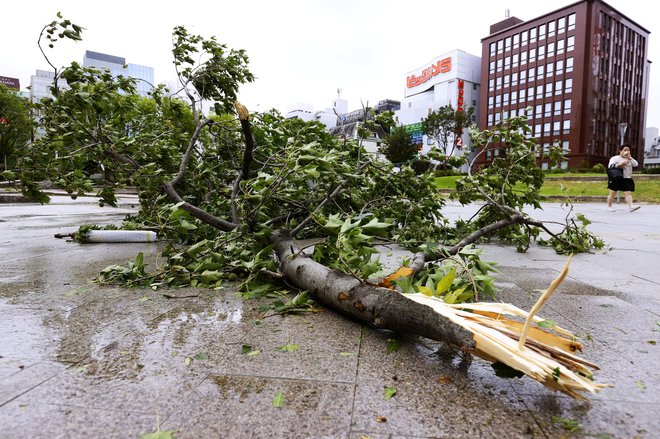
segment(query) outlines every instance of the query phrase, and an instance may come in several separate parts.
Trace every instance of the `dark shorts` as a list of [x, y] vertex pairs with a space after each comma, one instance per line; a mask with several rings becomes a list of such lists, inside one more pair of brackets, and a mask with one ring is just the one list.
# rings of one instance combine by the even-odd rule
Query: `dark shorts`
[[632, 178], [620, 178], [611, 180], [613, 179], [608, 180], [608, 189], [615, 191], [634, 192], [635, 190], [635, 186], [634, 182]]

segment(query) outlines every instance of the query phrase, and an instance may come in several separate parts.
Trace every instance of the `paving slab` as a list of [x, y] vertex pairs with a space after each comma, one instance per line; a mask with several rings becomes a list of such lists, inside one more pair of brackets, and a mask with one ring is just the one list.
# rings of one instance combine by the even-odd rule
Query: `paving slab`
[[[603, 203], [585, 203], [573, 207], [593, 220], [589, 228], [607, 241], [606, 250], [574, 256], [568, 278], [540, 314], [577, 334], [583, 341], [585, 358], [599, 365], [595, 381], [614, 385], [582, 402], [556, 393], [527, 378], [505, 379], [496, 377], [489, 363], [453, 350], [441, 342], [370, 328], [324, 308], [316, 313], [287, 316], [272, 315], [262, 307], [266, 302], [242, 300], [234, 290], [179, 289], [167, 291], [173, 299], [148, 289], [127, 289], [94, 284], [92, 280], [104, 266], [129, 261], [141, 250], [153, 267], [158, 265], [160, 244], [81, 245], [52, 238], [55, 233], [71, 233], [84, 223], [119, 224], [124, 215], [135, 211], [135, 198], [122, 199], [119, 209], [100, 208], [93, 199], [55, 197], [52, 205], [4, 204], [0, 206], [0, 433], [3, 438], [135, 437], [158, 430], [176, 430], [175, 438], [241, 437], [252, 438], [467, 438], [480, 437], [543, 438], [568, 437], [653, 438], [657, 436], [660, 386], [658, 340], [660, 333], [660, 259], [656, 249], [660, 247], [660, 206], [644, 205], [638, 212], [607, 212]], [[525, 254], [498, 243], [484, 244], [484, 258], [499, 263], [498, 299], [528, 310], [563, 266], [567, 257], [534, 245]], [[545, 220], [562, 220], [568, 212], [560, 203], [543, 203], [543, 209], [528, 213]], [[478, 208], [449, 203], [444, 211], [450, 219], [469, 218]], [[382, 259], [394, 268], [407, 256], [395, 248], [385, 248]], [[385, 387], [397, 390], [392, 398], [385, 398]], [[569, 433], [571, 422], [578, 430]]]

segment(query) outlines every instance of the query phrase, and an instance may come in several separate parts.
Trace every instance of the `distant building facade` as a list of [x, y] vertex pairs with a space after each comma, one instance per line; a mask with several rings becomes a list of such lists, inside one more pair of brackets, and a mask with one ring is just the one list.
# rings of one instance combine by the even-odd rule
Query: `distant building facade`
[[[474, 108], [473, 122], [477, 121], [479, 112], [481, 63], [481, 58], [459, 50], [454, 51], [438, 56], [422, 66], [406, 74], [404, 98], [400, 104], [400, 109], [395, 112], [395, 117], [399, 125], [404, 126], [411, 134], [414, 143], [419, 145], [421, 151], [426, 152], [430, 149], [429, 140], [422, 132], [421, 123], [431, 112], [450, 104], [455, 109], [469, 110], [470, 106]], [[472, 148], [466, 126], [461, 137], [457, 136], [453, 139], [455, 144], [454, 155], [461, 155]]]
[[[53, 87], [55, 75], [53, 71], [36, 70], [35, 75], [32, 75], [30, 82], [29, 98], [32, 102], [36, 102], [42, 99], [54, 97], [51, 92], [51, 87]], [[58, 88], [63, 89], [69, 86], [65, 80], [59, 77], [57, 84]]]
[[152, 90], [154, 82], [154, 68], [135, 64], [126, 63], [125, 58], [101, 53], [92, 51], [86, 51], [83, 60], [83, 66], [101, 69], [108, 69], [114, 77], [122, 76], [136, 79], [136, 87], [139, 94], [145, 96]]
[[[601, 0], [583, 0], [525, 22], [513, 17], [492, 26], [490, 35], [482, 39], [482, 81], [479, 128], [484, 130], [507, 118], [524, 114], [526, 107], [531, 107], [531, 112], [527, 113], [529, 126], [540, 147], [545, 149], [555, 142], [560, 144], [568, 158], [561, 167], [568, 168], [606, 164], [610, 157], [617, 154], [622, 140], [631, 145], [634, 157], [641, 163], [644, 151], [645, 124], [650, 63], [647, 59], [649, 31]], [[485, 165], [493, 161], [499, 150], [480, 156], [478, 164]], [[625, 125], [625, 138], [620, 134]], [[541, 163], [542, 167], [547, 168], [547, 163]]]
[[646, 128], [646, 141], [644, 153], [644, 157], [643, 168], [660, 168], [660, 138], [658, 134], [659, 132], [658, 128], [652, 127]]

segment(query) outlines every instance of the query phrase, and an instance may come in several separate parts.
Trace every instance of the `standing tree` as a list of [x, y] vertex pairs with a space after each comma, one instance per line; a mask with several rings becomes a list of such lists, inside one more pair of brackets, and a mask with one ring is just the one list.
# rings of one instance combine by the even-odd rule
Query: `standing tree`
[[449, 104], [431, 112], [428, 117], [422, 120], [422, 130], [434, 144], [435, 150], [432, 155], [442, 163], [443, 168], [447, 169], [451, 167], [455, 167], [465, 163], [465, 157], [453, 157], [456, 146], [457, 139], [462, 136], [463, 129], [468, 127], [471, 123], [471, 116], [474, 110], [471, 106], [467, 112], [461, 109], [456, 110]]
[[412, 143], [411, 137], [404, 127], [394, 127], [390, 133], [385, 138], [380, 147], [380, 152], [393, 164], [398, 165], [410, 162], [417, 157], [418, 151], [417, 146]]
[[[543, 228], [510, 202], [511, 196], [497, 198], [484, 191], [483, 200], [502, 214], [474, 230], [453, 227], [442, 217], [443, 200], [429, 175], [415, 176], [406, 166], [399, 172], [362, 151], [359, 141], [331, 137], [321, 124], [283, 118], [276, 112], [250, 114], [235, 98], [239, 85], [252, 80], [245, 54], [176, 27], [173, 55], [183, 85], [191, 84], [200, 97], [213, 97], [218, 114], [210, 118], [198, 111], [199, 100], [193, 97], [188, 114], [156, 88], [149, 106], [135, 100], [132, 81], [73, 65], [62, 72], [71, 87], [42, 105], [46, 136], [32, 144], [20, 161], [24, 191], [45, 201], [36, 184], [38, 178], [50, 178], [78, 191], [92, 185], [80, 167], [91, 158], [113, 168], [114, 180], [106, 182], [98, 194], [102, 201], [113, 205], [117, 185], [129, 182], [138, 188], [142, 209], [126, 225], [155, 230], [174, 241], [164, 252], [168, 262], [153, 273], [145, 274], [141, 255], [127, 268], [109, 267], [100, 274], [99, 281], [158, 287], [190, 285], [216, 287], [229, 280], [241, 279], [240, 289], [247, 298], [265, 295], [280, 297], [273, 305], [278, 312], [309, 307], [309, 294], [330, 307], [372, 325], [427, 336], [516, 368], [549, 386], [575, 396], [600, 388], [583, 377], [590, 374], [588, 365], [570, 352], [580, 347], [563, 332], [538, 340], [538, 327], [529, 333], [513, 323], [502, 327], [504, 313], [526, 314], [511, 307], [462, 303], [493, 294], [492, 266], [481, 260], [473, 244], [508, 227]], [[414, 252], [410, 264], [377, 283], [382, 274], [375, 244], [380, 239], [398, 243]], [[512, 156], [534, 155], [527, 138], [508, 144]], [[512, 125], [498, 125], [497, 138], [514, 138], [521, 122], [512, 121]], [[315, 237], [314, 251], [299, 250], [295, 238]], [[511, 160], [507, 172], [524, 173], [531, 162]], [[498, 326], [498, 342], [482, 337], [488, 325]], [[565, 228], [580, 236], [588, 233], [569, 222]], [[538, 200], [538, 185], [530, 185], [529, 201]], [[573, 242], [556, 233], [555, 239], [568, 247]], [[509, 194], [513, 187], [503, 183], [501, 192]], [[516, 349], [509, 346], [515, 340], [524, 346]], [[300, 292], [292, 299], [287, 293], [292, 289]]]
[[0, 85], [0, 154], [2, 157], [2, 170], [6, 172], [10, 169], [9, 164], [14, 160], [13, 155], [23, 147], [25, 146], [32, 136], [33, 124], [30, 114], [30, 106], [28, 100], [19, 96], [16, 92], [1, 84]]

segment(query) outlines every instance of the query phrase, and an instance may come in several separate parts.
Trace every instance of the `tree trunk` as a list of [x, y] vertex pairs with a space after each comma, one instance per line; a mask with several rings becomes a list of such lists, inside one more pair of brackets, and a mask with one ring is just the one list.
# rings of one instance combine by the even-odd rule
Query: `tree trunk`
[[288, 282], [300, 289], [313, 293], [320, 302], [334, 309], [342, 312], [360, 321], [366, 322], [376, 327], [423, 336], [432, 339], [446, 342], [463, 350], [474, 350], [476, 344], [470, 332], [437, 313], [431, 308], [408, 299], [401, 293], [364, 282], [346, 274], [330, 269], [306, 256], [297, 248], [288, 230], [282, 230], [275, 233], [272, 238], [281, 266], [283, 275]]

